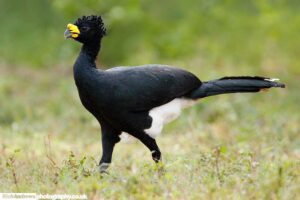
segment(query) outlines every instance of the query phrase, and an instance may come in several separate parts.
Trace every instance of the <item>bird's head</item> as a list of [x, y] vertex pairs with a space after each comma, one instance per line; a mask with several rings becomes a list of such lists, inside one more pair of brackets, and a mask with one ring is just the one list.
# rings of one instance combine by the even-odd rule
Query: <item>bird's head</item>
[[70, 23], [67, 26], [67, 28], [64, 34], [65, 38], [73, 38], [73, 39], [82, 43], [87, 43], [94, 42], [99, 40], [104, 36], [106, 35], [106, 30], [103, 22], [101, 16], [96, 16], [93, 15], [89, 16], [84, 16], [80, 18], [78, 18], [74, 24]]

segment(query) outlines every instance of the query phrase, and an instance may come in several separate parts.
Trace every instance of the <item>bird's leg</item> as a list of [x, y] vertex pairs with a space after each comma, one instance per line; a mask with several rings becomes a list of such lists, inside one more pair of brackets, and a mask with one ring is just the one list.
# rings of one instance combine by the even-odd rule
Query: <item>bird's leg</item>
[[160, 162], [161, 160], [161, 153], [158, 147], [157, 148], [157, 149], [151, 151], [152, 157], [152, 158], [155, 162], [156, 163]]
[[154, 139], [148, 135], [143, 132], [138, 132], [138, 133], [131, 134], [138, 139], [150, 150], [152, 157], [153, 161], [154, 159], [155, 163], [157, 163], [161, 162], [161, 153], [155, 139]]
[[152, 158], [156, 164], [156, 168], [155, 168], [157, 171], [159, 176], [163, 175], [165, 172], [164, 166], [163, 166], [162, 162], [161, 153], [155, 139], [144, 133], [140, 134], [137, 137], [144, 145], [148, 147], [148, 148], [151, 152]]
[[99, 164], [99, 169], [100, 173], [104, 173], [108, 171], [107, 170], [111, 162], [113, 150], [115, 143], [113, 143], [109, 141], [106, 139], [102, 140], [102, 148], [103, 150], [102, 157]]
[[99, 164], [99, 169], [100, 173], [107, 173], [107, 170], [111, 162], [112, 158], [113, 150], [116, 143], [120, 141], [119, 135], [118, 132], [114, 131], [111, 129], [102, 126], [102, 147], [103, 151], [102, 153], [102, 157]]

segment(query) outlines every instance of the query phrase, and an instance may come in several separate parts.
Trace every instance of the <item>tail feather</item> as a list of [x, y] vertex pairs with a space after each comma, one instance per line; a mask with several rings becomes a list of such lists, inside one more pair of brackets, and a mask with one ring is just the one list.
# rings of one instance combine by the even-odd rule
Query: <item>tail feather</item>
[[233, 93], [241, 93], [258, 92], [262, 90], [268, 89], [274, 87], [278, 87], [283, 88], [286, 86], [282, 83], [276, 81], [279, 79], [274, 79], [262, 77], [254, 76], [255, 77], [247, 76], [239, 76], [237, 77], [224, 77], [219, 79], [206, 82], [202, 82], [204, 83], [198, 88], [190, 93], [188, 96], [193, 99], [201, 98], [220, 94]]

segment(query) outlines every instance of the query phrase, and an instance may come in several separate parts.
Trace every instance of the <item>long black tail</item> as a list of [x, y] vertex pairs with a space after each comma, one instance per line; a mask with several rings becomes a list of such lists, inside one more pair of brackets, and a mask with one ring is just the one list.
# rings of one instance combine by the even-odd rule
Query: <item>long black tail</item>
[[286, 86], [282, 83], [276, 81], [279, 79], [272, 79], [263, 77], [259, 77], [241, 76], [239, 77], [225, 77], [220, 79], [208, 81], [209, 82], [203, 82], [201, 86], [197, 89], [191, 92], [188, 96], [191, 98], [196, 99], [215, 95], [229, 93], [241, 93], [258, 92], [262, 90], [274, 87], [278, 87], [283, 88]]

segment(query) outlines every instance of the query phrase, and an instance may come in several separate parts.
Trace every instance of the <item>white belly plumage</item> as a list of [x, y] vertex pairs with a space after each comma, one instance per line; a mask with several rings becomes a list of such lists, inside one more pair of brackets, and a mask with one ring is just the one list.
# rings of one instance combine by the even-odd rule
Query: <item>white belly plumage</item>
[[195, 103], [195, 102], [196, 101], [183, 98], [178, 98], [168, 102], [168, 103], [158, 107], [156, 107], [150, 110], [149, 114], [152, 118], [152, 123], [150, 128], [144, 130], [146, 134], [147, 134], [153, 138], [157, 137], [161, 132], [163, 128], [164, 124], [168, 123], [174, 120], [181, 114], [181, 110]]

